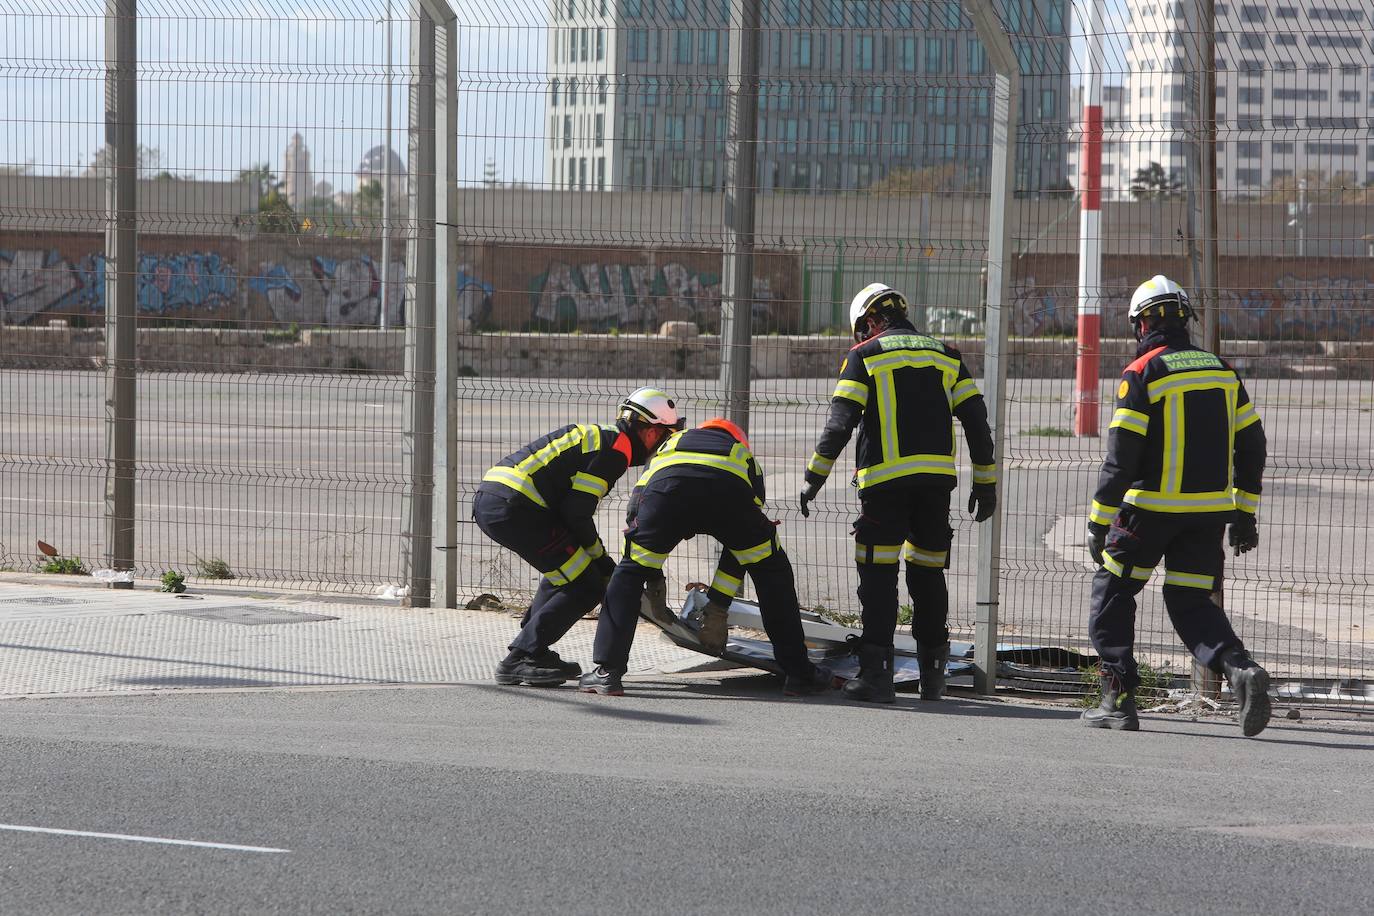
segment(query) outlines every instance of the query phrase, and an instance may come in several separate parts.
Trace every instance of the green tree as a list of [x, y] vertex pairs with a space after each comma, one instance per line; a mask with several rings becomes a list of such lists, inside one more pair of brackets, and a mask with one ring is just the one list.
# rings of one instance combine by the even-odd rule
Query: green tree
[[367, 218], [381, 218], [383, 209], [383, 190], [380, 180], [370, 180], [361, 183], [355, 196], [355, 207], [358, 215]]
[[300, 222], [294, 210], [281, 190], [274, 188], [261, 197], [259, 204], [258, 223], [259, 231], [274, 233], [296, 233], [300, 231]]
[[1130, 185], [1130, 191], [1135, 200], [1148, 200], [1176, 198], [1180, 196], [1183, 185], [1176, 173], [1166, 173], [1161, 163], [1151, 161], [1148, 166], [1138, 169]]

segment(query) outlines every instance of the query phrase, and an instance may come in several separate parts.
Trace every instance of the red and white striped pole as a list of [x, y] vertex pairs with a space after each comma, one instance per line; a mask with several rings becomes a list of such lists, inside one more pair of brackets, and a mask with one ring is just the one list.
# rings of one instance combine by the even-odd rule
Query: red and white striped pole
[[1103, 126], [1101, 82], [1104, 63], [1102, 0], [1083, 0], [1086, 6], [1088, 64], [1083, 95], [1082, 133], [1080, 153], [1080, 225], [1075, 416], [1074, 431], [1076, 436], [1098, 436], [1100, 423], [1099, 382], [1101, 308], [1101, 169]]

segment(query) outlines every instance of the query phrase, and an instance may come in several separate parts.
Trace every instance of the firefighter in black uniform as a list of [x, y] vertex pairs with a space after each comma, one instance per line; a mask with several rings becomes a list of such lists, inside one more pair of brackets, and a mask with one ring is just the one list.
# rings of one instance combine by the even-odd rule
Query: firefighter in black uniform
[[[725, 573], [747, 571], [757, 592], [763, 624], [773, 646], [775, 658], [784, 673], [784, 694], [795, 696], [821, 692], [831, 687], [832, 675], [827, 668], [810, 663], [806, 652], [792, 567], [779, 542], [775, 526], [761, 510], [765, 497], [764, 476], [738, 424], [716, 417], [696, 428], [673, 435], [658, 451], [636, 485], [636, 515], [626, 534], [624, 554], [611, 578], [599, 617], [593, 655], [597, 668], [581, 677], [581, 690], [606, 695], [623, 695], [622, 677], [626, 669], [645, 584], [660, 578], [667, 556], [681, 541], [703, 533], [715, 538], [726, 549]], [[738, 584], [738, 576], [728, 595], [718, 595], [728, 602]], [[723, 620], [720, 641], [724, 642]]]
[[474, 499], [473, 517], [480, 529], [497, 543], [512, 550], [544, 575], [506, 658], [496, 666], [495, 683], [506, 685], [555, 686], [582, 673], [577, 663], [565, 662], [551, 648], [576, 622], [600, 602], [615, 562], [607, 556], [593, 517], [600, 500], [630, 466], [642, 465], [672, 431], [684, 425], [674, 401], [657, 389], [642, 387], [621, 401], [615, 426], [576, 424], [562, 427], [532, 442], [487, 471]]
[[1163, 595], [1172, 625], [1199, 663], [1227, 676], [1239, 706], [1243, 734], [1257, 735], [1270, 719], [1269, 676], [1248, 654], [1222, 609], [1210, 597], [1220, 586], [1224, 566], [1223, 534], [1230, 521], [1229, 542], [1238, 555], [1258, 546], [1257, 514], [1267, 443], [1258, 415], [1235, 371], [1221, 358], [1191, 343], [1187, 323], [1193, 316], [1185, 290], [1159, 274], [1136, 288], [1128, 313], [1138, 342], [1137, 357], [1125, 370], [1117, 390], [1116, 409], [1109, 428], [1108, 447], [1088, 521], [1088, 550], [1096, 563], [1089, 625], [1092, 642], [1102, 661], [1102, 705], [1082, 714], [1087, 726], [1131, 730], [1139, 729], [1135, 695], [1140, 680], [1133, 651], [1136, 598], [1161, 558], [1166, 562]]
[[912, 634], [918, 645], [921, 697], [933, 701], [943, 696], [948, 652], [948, 593], [945, 578], [953, 532], [949, 524], [951, 494], [957, 484], [953, 419], [961, 421], [971, 454], [973, 483], [968, 508], [978, 523], [992, 516], [997, 501], [993, 442], [984, 401], [957, 350], [917, 331], [907, 318], [907, 302], [901, 293], [879, 282], [863, 288], [850, 304], [850, 320], [856, 342], [842, 366], [823, 433], [806, 468], [800, 503], [804, 517], [856, 426], [860, 426], [854, 484], [859, 490], [861, 512], [853, 527], [864, 632], [858, 644], [859, 675], [845, 684], [844, 694], [852, 699], [885, 703], [894, 702], [892, 659], [898, 608], [898, 562], [906, 559], [906, 581], [913, 607]]

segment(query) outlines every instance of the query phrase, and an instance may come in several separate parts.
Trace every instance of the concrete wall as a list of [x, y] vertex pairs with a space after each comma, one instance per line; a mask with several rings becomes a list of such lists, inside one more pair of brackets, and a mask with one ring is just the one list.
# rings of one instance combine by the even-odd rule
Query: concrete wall
[[[672, 377], [713, 378], [719, 375], [720, 342], [717, 336], [498, 334], [460, 334], [459, 372], [466, 375], [555, 379]], [[400, 372], [403, 364], [404, 331], [303, 331], [294, 338], [258, 331], [147, 328], [139, 331], [139, 360], [143, 371], [345, 371]], [[1222, 350], [1246, 377], [1298, 377], [1374, 379], [1374, 342], [1278, 342], [1242, 341], [1229, 343]], [[104, 330], [53, 327], [0, 327], [0, 369], [98, 369], [104, 366]], [[755, 339], [752, 367], [756, 378], [834, 378], [850, 343], [845, 338], [825, 336], [768, 336]], [[1011, 377], [1070, 378], [1074, 375], [1076, 342], [1061, 338], [1014, 338], [1010, 341], [1008, 372]], [[1103, 342], [1102, 374], [1113, 377], [1134, 355], [1135, 341], [1111, 338]], [[976, 378], [982, 374], [982, 339], [953, 339]]]

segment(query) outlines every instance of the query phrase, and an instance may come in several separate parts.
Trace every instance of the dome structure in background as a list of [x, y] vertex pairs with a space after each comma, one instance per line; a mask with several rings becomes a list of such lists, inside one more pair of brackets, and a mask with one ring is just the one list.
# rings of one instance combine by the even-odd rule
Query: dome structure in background
[[[355, 171], [355, 177], [360, 179], [369, 178], [380, 178], [384, 176], [386, 171], [386, 157], [388, 150], [385, 145], [379, 145], [367, 150]], [[393, 178], [406, 175], [406, 163], [395, 151], [390, 150], [391, 172]]]

